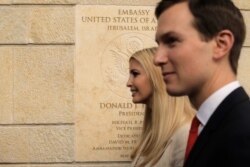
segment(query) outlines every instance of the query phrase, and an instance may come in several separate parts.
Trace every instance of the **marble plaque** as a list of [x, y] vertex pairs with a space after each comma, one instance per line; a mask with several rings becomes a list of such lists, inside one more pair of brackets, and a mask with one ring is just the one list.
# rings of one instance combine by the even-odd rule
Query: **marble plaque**
[[128, 61], [131, 54], [138, 50], [149, 47], [156, 46], [154, 39], [157, 22], [154, 16], [154, 6], [96, 6], [76, 5], [76, 46], [75, 69], [75, 113], [76, 127], [75, 131], [76, 135], [75, 139], [76, 161], [130, 161], [130, 154], [136, 144], [141, 133], [143, 123], [144, 107], [141, 105], [134, 105], [131, 100], [131, 94], [126, 85], [128, 77]]

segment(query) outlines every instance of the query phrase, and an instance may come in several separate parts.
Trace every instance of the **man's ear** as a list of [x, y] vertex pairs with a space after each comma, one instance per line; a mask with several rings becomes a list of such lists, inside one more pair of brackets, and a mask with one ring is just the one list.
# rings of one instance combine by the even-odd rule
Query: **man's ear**
[[216, 46], [215, 47], [214, 54], [213, 58], [215, 59], [219, 59], [229, 54], [234, 43], [234, 36], [230, 30], [223, 30], [219, 32], [215, 37]]

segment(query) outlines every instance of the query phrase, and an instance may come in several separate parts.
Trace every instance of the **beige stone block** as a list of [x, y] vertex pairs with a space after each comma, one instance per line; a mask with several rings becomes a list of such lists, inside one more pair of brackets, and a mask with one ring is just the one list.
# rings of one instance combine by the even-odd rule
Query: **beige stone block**
[[105, 5], [151, 5], [155, 6], [160, 0], [125, 0], [127, 1], [123, 0], [77, 0], [77, 3], [80, 4], [88, 4]]
[[116, 163], [112, 162], [108, 163], [92, 162], [90, 163], [89, 161], [88, 163], [80, 162], [74, 163], [74, 162], [71, 164], [66, 163], [54, 164], [28, 164], [24, 165], [8, 164], [0, 164], [0, 167], [131, 167], [131, 164], [129, 162], [125, 163], [126, 162]]
[[11, 3], [16, 4], [74, 4], [78, 1], [76, 0], [12, 0], [13, 2]]
[[0, 167], [31, 167], [30, 164], [22, 165], [20, 165], [16, 164], [18, 165], [14, 164], [0, 164]]
[[29, 143], [30, 145], [28, 138], [29, 138], [29, 134], [27, 133], [26, 128], [6, 127], [1, 127], [0, 130], [0, 146], [1, 150], [0, 155], [0, 161], [1, 163], [14, 162], [25, 162], [29, 161]]
[[1, 150], [0, 155], [0, 163], [6, 163], [37, 162], [45, 163], [46, 162], [72, 162], [73, 160], [74, 149], [73, 128], [72, 126], [36, 126], [30, 127], [24, 126], [26, 127], [0, 127], [0, 146]]
[[243, 48], [239, 62], [238, 73], [238, 78], [240, 82], [241, 83], [248, 93], [250, 96], [250, 65], [249, 67], [250, 62], [250, 58], [249, 56], [250, 52], [250, 48]]
[[0, 24], [1, 22], [0, 29], [0, 43], [18, 43], [26, 43], [28, 42], [28, 38], [29, 26], [28, 28], [29, 20], [29, 9], [26, 7], [16, 7], [4, 6], [0, 6]]
[[74, 92], [73, 87], [74, 77], [73, 62], [74, 50], [72, 46], [35, 46], [33, 47], [16, 47], [14, 51], [14, 123], [55, 123], [59, 122], [68, 123], [73, 123], [73, 94]]
[[156, 20], [153, 15], [155, 9], [151, 6], [138, 6], [78, 5], [76, 8], [76, 46], [75, 72], [75, 109], [76, 141], [76, 161], [129, 161], [131, 153], [140, 135], [142, 129], [143, 107], [132, 104], [131, 94], [126, 86], [129, 73], [128, 63], [130, 55], [139, 49], [156, 46], [155, 39]]
[[246, 25], [246, 37], [245, 41], [244, 46], [250, 46], [250, 11], [244, 11], [242, 12]]
[[30, 155], [30, 162], [72, 162], [74, 157], [74, 127], [72, 126], [62, 126], [58, 125], [60, 126], [43, 126], [39, 127], [31, 128], [28, 129], [29, 133], [29, 139], [30, 145], [29, 149]]
[[38, 7], [33, 7], [30, 12], [30, 33], [29, 35], [31, 44], [32, 43], [74, 43], [74, 7], [72, 6], [42, 6]]
[[131, 167], [131, 164], [129, 163], [117, 163], [111, 162], [113, 163], [99, 163], [87, 164], [81, 165], [81, 164], [74, 166], [77, 167]]
[[12, 43], [16, 44], [23, 43], [21, 44], [28, 43], [74, 43], [74, 6], [30, 6], [24, 5], [22, 6], [0, 6], [0, 20], [1, 24], [0, 29], [0, 43]]
[[11, 47], [0, 47], [0, 124], [4, 124], [11, 123], [13, 118], [13, 60], [12, 51]]
[[250, 9], [250, 1], [246, 0], [233, 0], [233, 1], [237, 7], [239, 7], [241, 9]]
[[13, 4], [85, 4], [90, 5], [88, 4], [97, 5], [156, 5], [159, 0], [125, 0], [127, 1], [121, 0], [13, 0], [12, 3]]
[[1, 0], [0, 2], [1, 6], [3, 4], [11, 4], [12, 2], [12, 0]]
[[[106, 4], [113, 5], [111, 4], [128, 5], [155, 5], [161, 0], [129, 0], [125, 1], [121, 0], [1, 0], [0, 3], [1, 4], [41, 4], [96, 4], [96, 5]], [[249, 2], [246, 0], [234, 0], [232, 1], [236, 4], [235, 5], [242, 9], [249, 9], [250, 7], [250, 2]]]

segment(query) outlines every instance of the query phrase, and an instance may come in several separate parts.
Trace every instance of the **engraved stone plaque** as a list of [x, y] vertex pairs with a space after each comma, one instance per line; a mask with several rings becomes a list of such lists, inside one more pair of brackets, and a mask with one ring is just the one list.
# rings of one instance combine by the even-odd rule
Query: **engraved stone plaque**
[[76, 46], [75, 69], [75, 113], [76, 127], [75, 131], [76, 135], [75, 141], [76, 157], [76, 161], [130, 161], [130, 155], [137, 142], [142, 130], [144, 110], [144, 106], [132, 104], [131, 94], [129, 90], [126, 86], [129, 72], [128, 68], [129, 66], [128, 62], [129, 58], [135, 51], [149, 47], [156, 46], [155, 40], [156, 20], [154, 16], [154, 6], [94, 6], [78, 5], [76, 8]]

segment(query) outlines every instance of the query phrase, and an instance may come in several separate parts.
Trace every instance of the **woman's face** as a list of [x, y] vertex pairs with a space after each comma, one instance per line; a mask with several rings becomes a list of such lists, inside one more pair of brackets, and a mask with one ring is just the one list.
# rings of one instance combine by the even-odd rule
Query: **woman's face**
[[129, 60], [129, 69], [130, 73], [129, 78], [127, 83], [127, 87], [129, 87], [132, 93], [132, 98], [133, 103], [144, 103], [144, 104], [148, 103], [149, 100], [152, 95], [153, 91], [149, 77], [146, 75], [145, 71], [139, 62], [133, 58]]

